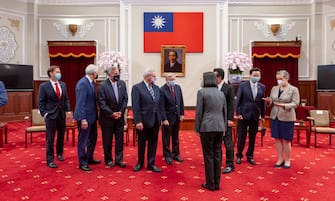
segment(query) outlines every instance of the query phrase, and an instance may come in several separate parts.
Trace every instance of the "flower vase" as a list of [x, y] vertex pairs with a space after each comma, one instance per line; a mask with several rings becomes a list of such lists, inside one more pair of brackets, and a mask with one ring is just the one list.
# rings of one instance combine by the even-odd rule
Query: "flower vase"
[[242, 80], [242, 74], [230, 73], [229, 74], [229, 80], [231, 84], [240, 84]]

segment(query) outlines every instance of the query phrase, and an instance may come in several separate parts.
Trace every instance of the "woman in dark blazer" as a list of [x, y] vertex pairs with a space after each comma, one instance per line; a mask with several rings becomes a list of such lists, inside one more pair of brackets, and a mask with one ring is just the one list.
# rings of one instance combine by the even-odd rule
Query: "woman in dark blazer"
[[201, 186], [211, 191], [220, 189], [221, 164], [222, 162], [222, 151], [221, 146], [224, 133], [227, 130], [226, 125], [227, 113], [225, 95], [217, 89], [216, 79], [216, 75], [212, 72], [203, 73], [203, 89], [200, 89], [197, 94], [196, 114], [195, 125], [195, 130], [198, 136], [200, 132], [200, 136], [203, 152], [205, 168], [206, 183]]
[[300, 99], [299, 92], [298, 88], [293, 86], [289, 84], [289, 74], [286, 70], [281, 70], [276, 73], [276, 77], [278, 85], [273, 87], [270, 94], [270, 97], [266, 98], [267, 106], [272, 108], [270, 115], [271, 121], [271, 134], [274, 139], [275, 137], [275, 144], [278, 156], [278, 160], [274, 166], [277, 168], [281, 166], [286, 169], [290, 168], [291, 164], [290, 165], [291, 142], [293, 138], [294, 127], [294, 123], [296, 119], [295, 109], [299, 104]]

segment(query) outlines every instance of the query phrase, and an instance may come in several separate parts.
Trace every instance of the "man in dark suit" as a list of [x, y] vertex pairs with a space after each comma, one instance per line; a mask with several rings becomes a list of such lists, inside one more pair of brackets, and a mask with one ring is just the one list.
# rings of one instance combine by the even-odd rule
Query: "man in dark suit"
[[[123, 161], [123, 131], [125, 122], [123, 117], [127, 106], [128, 100], [128, 96], [126, 88], [126, 83], [120, 79], [120, 75], [118, 67], [112, 67], [106, 70], [109, 78], [101, 83], [98, 89], [97, 97], [100, 109], [100, 113], [99, 120], [101, 126], [102, 132], [103, 141], [104, 157], [105, 164], [110, 167], [116, 165], [122, 168], [126, 168], [126, 164]], [[115, 136], [115, 164], [113, 161], [112, 153], [112, 149], [113, 135]]]
[[135, 172], [139, 171], [143, 168], [144, 164], [144, 156], [146, 144], [146, 141], [148, 141], [147, 159], [147, 169], [156, 172], [161, 172], [162, 170], [155, 165], [155, 161], [157, 145], [159, 128], [161, 123], [162, 116], [161, 109], [161, 98], [159, 86], [155, 85], [155, 78], [156, 76], [154, 70], [146, 70], [143, 74], [144, 80], [141, 82], [133, 86], [132, 91], [132, 108], [134, 116], [134, 123], [136, 127], [138, 134], [138, 162], [134, 169]]
[[79, 168], [84, 171], [92, 171], [88, 164], [98, 164], [102, 161], [93, 159], [93, 156], [97, 139], [97, 111], [96, 98], [94, 90], [94, 82], [98, 77], [98, 69], [96, 65], [91, 64], [86, 67], [85, 71], [86, 75], [77, 82], [75, 93], [76, 91], [76, 104], [74, 112], [74, 119], [77, 120], [79, 134], [78, 137], [78, 150]]
[[0, 106], [3, 106], [7, 104], [8, 102], [8, 98], [6, 89], [3, 82], [1, 80], [0, 83]]
[[57, 168], [57, 166], [54, 162], [54, 141], [56, 130], [57, 132], [56, 153], [59, 161], [64, 161], [63, 153], [64, 145], [64, 135], [66, 128], [66, 115], [68, 118], [72, 118], [66, 85], [64, 82], [59, 81], [61, 78], [61, 74], [59, 66], [51, 66], [47, 72], [50, 80], [41, 84], [39, 88], [38, 99], [38, 107], [41, 115], [44, 117], [46, 125], [46, 154], [47, 166], [51, 168]]
[[263, 99], [265, 96], [265, 86], [259, 82], [261, 75], [261, 70], [258, 68], [252, 68], [250, 71], [250, 81], [246, 82], [240, 84], [237, 94], [236, 107], [236, 113], [238, 120], [237, 128], [238, 138], [237, 145], [238, 147], [236, 163], [240, 165], [243, 154], [242, 154], [245, 144], [247, 133], [249, 133], [249, 143], [247, 153], [246, 151], [247, 161], [253, 165], [257, 165], [253, 158], [256, 134], [258, 130], [258, 126], [260, 118], [262, 123], [264, 122], [265, 110], [265, 102]]
[[182, 72], [182, 64], [177, 61], [178, 57], [177, 51], [173, 50], [169, 50], [168, 55], [169, 62], [165, 63], [164, 68], [164, 72]]
[[224, 70], [221, 68], [216, 68], [215, 67], [214, 72], [216, 75], [216, 80], [218, 87], [218, 89], [224, 93], [227, 105], [227, 131], [224, 136], [223, 139], [226, 150], [226, 167], [222, 172], [225, 174], [229, 173], [233, 171], [234, 171], [234, 146], [232, 140], [232, 127], [234, 119], [234, 98], [235, 96], [234, 87], [230, 85], [223, 80], [224, 78]]
[[[161, 96], [162, 100], [162, 119], [163, 123], [162, 130], [163, 154], [167, 164], [172, 165], [172, 159], [182, 163], [183, 161], [180, 156], [179, 143], [179, 131], [180, 123], [184, 118], [184, 108], [183, 97], [181, 89], [179, 85], [175, 84], [175, 76], [170, 72], [166, 77], [166, 83], [160, 89]], [[170, 143], [172, 137], [172, 152], [170, 149]]]

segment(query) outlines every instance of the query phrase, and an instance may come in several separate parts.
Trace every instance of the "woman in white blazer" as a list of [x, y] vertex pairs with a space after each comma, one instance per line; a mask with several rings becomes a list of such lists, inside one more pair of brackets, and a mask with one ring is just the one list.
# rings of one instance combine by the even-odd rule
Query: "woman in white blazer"
[[271, 135], [275, 140], [275, 144], [278, 156], [278, 160], [275, 165], [276, 168], [281, 167], [287, 169], [291, 167], [290, 160], [291, 146], [291, 142], [293, 138], [294, 128], [294, 122], [296, 121], [296, 117], [295, 108], [299, 105], [300, 97], [298, 88], [289, 84], [289, 74], [286, 70], [281, 70], [276, 73], [276, 77], [278, 85], [273, 87], [270, 94], [270, 97], [265, 98], [268, 107], [273, 107], [270, 114], [271, 122]]

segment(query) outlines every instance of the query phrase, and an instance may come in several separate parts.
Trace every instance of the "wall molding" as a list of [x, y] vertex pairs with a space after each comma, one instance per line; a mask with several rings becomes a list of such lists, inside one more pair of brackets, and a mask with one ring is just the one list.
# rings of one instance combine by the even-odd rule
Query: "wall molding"
[[[323, 63], [326, 64], [327, 64], [329, 60], [328, 55], [328, 38], [329, 40], [328, 32], [328, 28], [329, 24], [328, 23], [328, 19], [332, 17], [335, 17], [335, 11], [334, 11], [332, 12], [331, 12], [326, 15], [324, 15], [323, 20], [324, 39], [323, 44], [324, 47], [323, 52], [324, 50]], [[335, 35], [335, 28], [333, 31]]]

